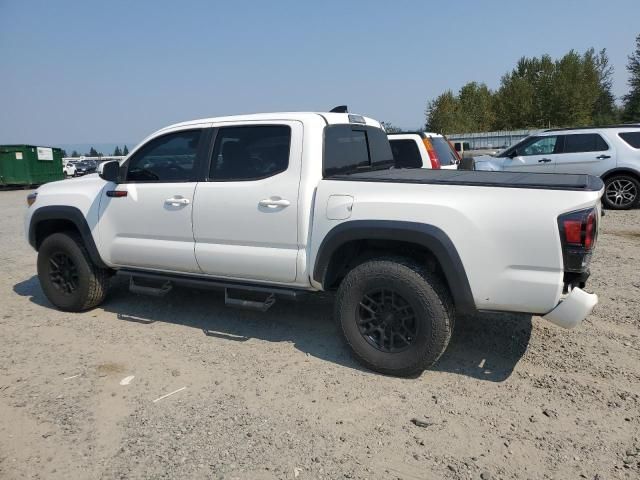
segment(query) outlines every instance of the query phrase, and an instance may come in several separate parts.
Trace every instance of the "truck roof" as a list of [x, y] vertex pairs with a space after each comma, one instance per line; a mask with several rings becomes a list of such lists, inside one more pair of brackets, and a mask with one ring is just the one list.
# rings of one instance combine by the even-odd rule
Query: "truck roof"
[[177, 123], [160, 129], [165, 130], [180, 127], [205, 123], [234, 122], [258, 121], [281, 120], [303, 120], [317, 119], [318, 116], [324, 119], [326, 125], [337, 124], [362, 123], [353, 121], [354, 116], [364, 120], [365, 124], [380, 128], [380, 122], [361, 115], [350, 113], [316, 112], [275, 112], [271, 113], [262, 113], [214, 117], [193, 120]]

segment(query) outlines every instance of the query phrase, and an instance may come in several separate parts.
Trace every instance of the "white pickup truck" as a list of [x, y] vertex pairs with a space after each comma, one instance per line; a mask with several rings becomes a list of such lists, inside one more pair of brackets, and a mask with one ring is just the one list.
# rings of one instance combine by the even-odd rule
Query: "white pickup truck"
[[456, 313], [483, 310], [532, 313], [563, 327], [575, 327], [592, 311], [598, 297], [583, 290], [598, 229], [602, 181], [588, 175], [551, 175], [395, 168], [387, 136], [377, 121], [349, 113], [275, 113], [205, 119], [172, 125], [149, 136], [122, 162], [105, 162], [99, 174], [47, 184], [28, 196], [25, 227], [29, 243], [38, 251], [37, 268], [42, 289], [52, 304], [65, 311], [82, 311], [99, 305], [105, 297], [112, 273], [129, 276], [131, 291], [162, 295], [174, 285], [225, 289], [228, 304], [266, 310], [279, 295], [294, 297], [320, 291], [335, 291], [335, 316], [356, 358], [373, 370], [396, 375], [412, 375], [435, 363], [449, 343]]

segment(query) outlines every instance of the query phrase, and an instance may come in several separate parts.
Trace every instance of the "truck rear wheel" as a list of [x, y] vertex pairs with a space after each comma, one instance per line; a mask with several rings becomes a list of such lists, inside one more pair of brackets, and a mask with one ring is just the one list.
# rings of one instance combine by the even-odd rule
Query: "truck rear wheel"
[[448, 289], [437, 276], [428, 272], [414, 261], [402, 259], [378, 259], [365, 262], [349, 272], [339, 287], [336, 300], [336, 315], [346, 340], [357, 360], [370, 369], [384, 374], [407, 376], [418, 374], [435, 363], [446, 349], [452, 334], [454, 313]]
[[109, 278], [109, 271], [95, 266], [81, 240], [76, 234], [66, 233], [53, 233], [43, 241], [38, 251], [37, 268], [41, 286], [46, 296], [53, 305], [64, 311], [78, 312], [90, 309], [100, 304], [104, 299], [107, 293]]

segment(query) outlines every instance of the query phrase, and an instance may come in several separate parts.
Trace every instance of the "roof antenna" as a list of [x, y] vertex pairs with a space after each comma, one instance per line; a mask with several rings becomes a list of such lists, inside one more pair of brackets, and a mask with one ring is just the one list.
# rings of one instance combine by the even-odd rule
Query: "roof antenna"
[[341, 106], [337, 106], [330, 110], [330, 113], [348, 113], [348, 109], [347, 105], [339, 105]]

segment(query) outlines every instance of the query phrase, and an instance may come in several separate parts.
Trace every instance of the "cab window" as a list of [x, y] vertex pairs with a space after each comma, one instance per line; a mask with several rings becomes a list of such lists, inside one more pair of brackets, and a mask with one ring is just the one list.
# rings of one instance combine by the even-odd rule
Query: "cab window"
[[261, 125], [257, 126], [223, 127], [218, 130], [211, 162], [209, 177], [210, 181], [248, 181], [262, 179], [276, 175], [287, 170], [289, 162], [291, 135], [291, 127], [284, 125]]
[[126, 177], [126, 182], [177, 182], [194, 181], [196, 173], [195, 165], [197, 152], [202, 134], [202, 129], [170, 133], [151, 140], [133, 155], [128, 162]]
[[536, 137], [526, 144], [517, 150], [519, 156], [547, 155], [555, 152], [558, 136], [545, 136], [543, 137]]

